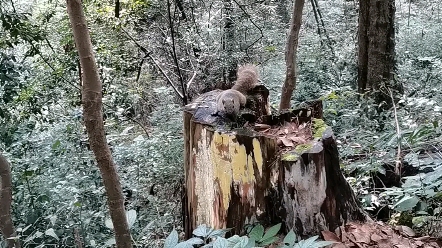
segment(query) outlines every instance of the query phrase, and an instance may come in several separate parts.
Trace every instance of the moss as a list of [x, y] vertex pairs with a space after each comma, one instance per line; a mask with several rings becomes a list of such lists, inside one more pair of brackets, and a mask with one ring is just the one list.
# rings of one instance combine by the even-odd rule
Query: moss
[[301, 154], [308, 152], [314, 146], [311, 144], [303, 144], [296, 146], [296, 147], [293, 151], [285, 153], [282, 157], [281, 159], [284, 161], [291, 161], [293, 162], [298, 160]]
[[313, 132], [313, 137], [316, 138], [322, 138], [323, 134], [327, 127], [327, 126], [323, 120], [321, 119], [314, 119], [312, 120]]
[[282, 157], [281, 159], [284, 161], [291, 161], [293, 162], [298, 160], [299, 156], [297, 153], [293, 152], [288, 152], [290, 153], [285, 153]]
[[295, 150], [297, 154], [302, 154], [307, 151], [311, 149], [314, 146], [311, 144], [301, 144], [297, 146], [296, 146]]

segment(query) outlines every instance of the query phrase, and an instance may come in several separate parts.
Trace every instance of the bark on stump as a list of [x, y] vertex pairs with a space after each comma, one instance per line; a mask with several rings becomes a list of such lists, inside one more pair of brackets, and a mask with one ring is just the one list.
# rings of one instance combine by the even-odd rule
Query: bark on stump
[[[251, 107], [240, 116], [249, 120], [244, 127], [239, 123], [232, 123], [212, 114], [216, 112], [216, 97], [220, 90], [205, 93], [184, 108], [185, 176], [185, 186], [183, 204], [184, 227], [187, 238], [191, 237], [193, 231], [200, 223], [215, 228], [233, 228], [232, 234], [241, 234], [246, 224], [259, 222], [265, 226], [282, 223], [286, 231], [293, 229], [298, 235], [307, 236], [319, 233], [323, 230], [332, 230], [351, 220], [365, 220], [366, 216], [360, 208], [352, 190], [340, 171], [337, 146], [331, 128], [322, 123], [322, 102], [318, 101], [307, 103], [299, 108], [276, 116], [269, 115], [268, 98], [268, 90], [262, 86], [257, 92], [249, 94], [246, 107]], [[259, 131], [255, 130], [279, 126], [279, 134], [270, 134], [270, 129]], [[299, 132], [303, 138], [294, 137]], [[304, 135], [310, 131], [310, 139]], [[232, 128], [236, 124], [241, 128]], [[250, 122], [259, 123], [251, 126]]]

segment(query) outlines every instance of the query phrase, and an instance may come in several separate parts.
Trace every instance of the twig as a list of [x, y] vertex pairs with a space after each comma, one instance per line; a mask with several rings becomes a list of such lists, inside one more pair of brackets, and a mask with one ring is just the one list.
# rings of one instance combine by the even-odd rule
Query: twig
[[249, 19], [252, 24], [259, 30], [261, 36], [250, 44], [245, 50], [247, 51], [247, 50], [264, 37], [263, 32], [263, 31], [253, 20], [253, 19], [249, 13], [244, 9], [242, 5], [241, 5], [235, 0], [233, 0], [243, 12]]
[[391, 98], [393, 106], [395, 123], [396, 127], [396, 131], [398, 139], [398, 146], [396, 159], [395, 170], [395, 174], [399, 176], [400, 177], [401, 176], [402, 168], [401, 145], [402, 139], [402, 137], [401, 132], [397, 116], [397, 109], [394, 100], [392, 92], [390, 88], [387, 88]]
[[148, 131], [144, 126], [142, 123], [135, 119], [131, 117], [127, 116], [125, 117], [127, 118], [139, 125], [144, 131], [147, 137], [150, 138], [150, 136]]
[[149, 52], [146, 56], [148, 56], [154, 63], [163, 75], [167, 80], [176, 93], [183, 99], [184, 99], [184, 97], [183, 95], [177, 88], [173, 83], [171, 79], [170, 79], [162, 68], [151, 55]]
[[318, 18], [318, 14], [317, 13], [315, 4], [314, 0], [311, 0], [311, 2], [313, 10], [314, 15], [317, 25], [317, 32], [320, 38], [321, 46], [323, 42], [322, 39], [321, 31], [320, 22]]
[[[31, 45], [31, 46], [45, 63], [48, 67], [49, 67], [55, 72], [56, 70], [52, 65], [43, 55], [40, 50], [35, 47], [35, 45], [31, 42], [28, 43]], [[78, 90], [82, 90], [80, 88], [65, 78], [66, 77], [60, 76], [61, 79]]]
[[176, 66], [178, 75], [182, 90], [182, 96], [183, 104], [186, 105], [188, 104], [188, 99], [186, 91], [186, 89], [184, 81], [178, 61], [178, 59], [176, 51], [175, 32], [174, 30], [173, 21], [171, 13], [171, 5], [170, 0], [167, 0], [168, 15], [170, 32], [171, 36], [172, 45], [173, 59]]
[[[330, 37], [327, 32], [327, 30], [324, 23], [322, 14], [319, 8], [319, 5], [317, 0], [311, 0], [312, 5], [314, 13], [316, 14], [317, 13], [319, 17], [319, 21], [320, 21], [324, 32], [323, 32], [326, 37], [328, 42], [326, 42], [326, 43], [330, 50], [333, 56], [335, 56], [335, 54], [334, 50], [332, 46], [332, 41]], [[322, 38], [321, 41], [322, 43]], [[318, 24], [319, 26], [319, 23]]]
[[140, 49], [146, 55], [142, 58], [144, 59], [147, 57], [148, 57], [153, 61], [155, 65], [160, 71], [166, 79], [167, 81], [174, 90], [178, 95], [180, 97], [183, 99], [183, 95], [177, 88], [174, 84], [172, 80], [170, 79], [162, 68], [151, 55], [151, 52], [150, 52], [145, 48], [138, 43], [133, 37], [129, 35], [129, 33], [122, 28], [123, 31], [129, 39], [130, 39], [134, 42], [136, 46], [140, 48]]
[[193, 74], [193, 75], [189, 81], [188, 80], [187, 87], [187, 92], [189, 90], [190, 86], [194, 79], [197, 73], [196, 72], [195, 70]]
[[143, 63], [144, 63], [146, 56], [144, 56], [139, 63], [137, 73], [136, 82], [138, 83], [141, 73]]

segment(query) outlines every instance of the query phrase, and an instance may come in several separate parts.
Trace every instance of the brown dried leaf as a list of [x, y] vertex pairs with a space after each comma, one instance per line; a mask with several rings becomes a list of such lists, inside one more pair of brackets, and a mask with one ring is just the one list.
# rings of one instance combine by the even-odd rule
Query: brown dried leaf
[[334, 248], [348, 248], [350, 247], [342, 243], [335, 243], [334, 245], [333, 243], [331, 247]]
[[415, 234], [414, 230], [407, 226], [397, 226], [396, 229], [397, 231], [398, 229], [399, 233], [407, 237], [414, 237], [416, 236], [416, 232]]
[[289, 135], [287, 138], [298, 144], [302, 144], [306, 143], [306, 140], [305, 139], [301, 137], [297, 137], [296, 135]]
[[394, 233], [394, 231], [392, 229], [389, 228], [383, 229], [380, 231], [388, 236], [392, 236]]
[[266, 124], [255, 124], [254, 126], [255, 130], [259, 131], [263, 130], [267, 130], [271, 128], [271, 126]]
[[335, 241], [339, 242], [341, 241], [338, 236], [334, 233], [327, 230], [323, 230], [325, 231], [321, 231], [321, 233], [323, 237], [324, 240], [329, 241]]
[[292, 141], [291, 140], [284, 137], [279, 137], [279, 141], [280, 139], [284, 145], [284, 146], [289, 147], [294, 147], [294, 145]]
[[283, 131], [280, 127], [278, 130], [277, 128], [276, 134], [280, 136], [284, 136], [285, 135], [284, 130]]
[[432, 238], [429, 236], [421, 236], [423, 237], [418, 237], [414, 239], [416, 240], [426, 242], [430, 240]]
[[306, 128], [308, 124], [306, 121], [305, 123], [303, 123], [300, 125], [299, 125], [298, 129], [300, 130]]
[[398, 248], [409, 248], [412, 246], [401, 244], [397, 244], [393, 247]]
[[350, 234], [353, 235], [354, 239], [357, 243], [370, 244], [371, 240], [369, 235], [366, 235], [368, 234], [363, 232], [357, 231], [353, 232]]
[[371, 236], [371, 240], [375, 242], [377, 242], [382, 240], [385, 239], [376, 233], [373, 233]]
[[278, 146], [282, 146], [283, 144], [282, 140], [279, 138], [278, 138], [276, 143], [277, 143]]

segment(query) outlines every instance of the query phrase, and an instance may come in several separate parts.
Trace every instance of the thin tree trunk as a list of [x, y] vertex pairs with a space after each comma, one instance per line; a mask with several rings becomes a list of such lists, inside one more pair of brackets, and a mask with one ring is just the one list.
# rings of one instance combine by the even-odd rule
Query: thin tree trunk
[[115, 17], [118, 18], [120, 17], [120, 1], [118, 0], [116, 0], [115, 5]]
[[[5, 238], [15, 237], [16, 235], [13, 224], [11, 215], [12, 193], [12, 181], [11, 174], [10, 165], [0, 152], [0, 231]], [[8, 247], [13, 248], [19, 248], [20, 246], [19, 240], [10, 239], [8, 242]]]
[[321, 33], [321, 28], [319, 18], [318, 19], [317, 7], [314, 0], [310, 0], [311, 2], [314, 15], [315, 20], [317, 24], [317, 32], [320, 38], [321, 46], [323, 43], [323, 41]]
[[358, 40], [358, 92], [363, 94], [366, 89], [367, 82], [368, 58], [368, 28], [369, 24], [368, 20], [369, 16], [369, 1], [359, 1], [359, 7]]
[[288, 40], [286, 46], [285, 56], [286, 64], [286, 78], [282, 90], [281, 100], [279, 108], [280, 111], [290, 108], [290, 103], [291, 97], [296, 85], [296, 66], [297, 50], [299, 39], [299, 33], [301, 25], [302, 17], [302, 13], [305, 1], [306, 0], [296, 0], [294, 5], [289, 34]]
[[223, 71], [224, 81], [225, 85], [229, 85], [231, 83], [236, 80], [236, 76], [237, 62], [234, 55], [235, 31], [235, 25], [232, 19], [234, 10], [232, 0], [223, 0], [223, 9], [224, 13], [223, 17], [224, 21], [224, 29], [223, 40], [222, 44], [224, 53], [225, 65]]
[[88, 133], [90, 145], [96, 158], [101, 173], [108, 198], [109, 209], [115, 232], [116, 244], [118, 248], [128, 248], [132, 247], [130, 234], [127, 220], [124, 208], [124, 200], [118, 174], [109, 149], [104, 131], [104, 127], [102, 115], [102, 86], [100, 81], [94, 56], [91, 41], [81, 3], [81, 0], [67, 0], [67, 8], [77, 47], [83, 72], [83, 95], [84, 121]]

